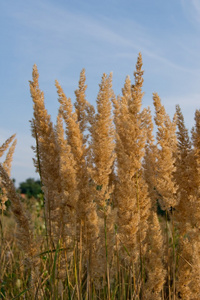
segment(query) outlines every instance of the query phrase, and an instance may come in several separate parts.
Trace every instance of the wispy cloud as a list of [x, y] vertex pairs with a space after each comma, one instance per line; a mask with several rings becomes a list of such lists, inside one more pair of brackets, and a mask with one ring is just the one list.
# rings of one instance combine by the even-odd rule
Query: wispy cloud
[[[152, 92], [157, 90], [168, 113], [173, 114], [175, 110], [175, 104], [179, 103], [183, 110], [188, 126], [192, 126], [194, 110], [199, 104], [200, 88], [199, 84], [200, 64], [200, 43], [199, 39], [200, 1], [194, 0], [182, 0], [168, 3], [158, 4], [159, 1], [152, 1], [152, 5], [147, 5], [149, 10], [145, 9], [144, 1], [126, 1], [130, 4], [126, 8], [123, 1], [116, 1], [119, 6], [115, 11], [112, 6], [115, 1], [108, 1], [107, 6], [115, 13], [108, 15], [104, 10], [98, 11], [99, 4], [92, 4], [94, 9], [90, 12], [92, 1], [81, 2], [81, 0], [75, 0], [76, 6], [70, 1], [48, 1], [32, 0], [25, 2], [21, 0], [16, 1], [8, 0], [3, 2], [0, 15], [5, 23], [2, 27], [4, 33], [2, 43], [5, 47], [4, 51], [6, 59], [2, 58], [3, 68], [7, 71], [2, 73], [3, 88], [2, 99], [7, 99], [4, 103], [4, 112], [1, 117], [0, 123], [0, 137], [3, 141], [14, 132], [3, 132], [1, 128], [16, 128], [18, 132], [18, 141], [13, 164], [13, 177], [17, 176], [19, 181], [24, 180], [26, 176], [36, 176], [32, 161], [33, 153], [30, 147], [32, 143], [31, 136], [24, 128], [29, 126], [28, 121], [32, 116], [32, 110], [28, 82], [31, 77], [32, 64], [37, 63], [40, 76], [40, 86], [45, 94], [45, 102], [54, 122], [56, 118], [58, 106], [56, 90], [54, 86], [54, 79], [58, 79], [68, 97], [74, 97], [74, 90], [77, 88], [80, 70], [85, 66], [88, 86], [87, 93], [88, 101], [95, 105], [95, 98], [97, 94], [102, 73], [113, 71], [113, 86], [116, 94], [120, 93], [126, 75], [133, 74], [138, 52], [142, 52], [144, 64], [144, 89], [146, 93], [144, 99], [144, 106], [152, 104]], [[173, 8], [180, 9], [177, 15]], [[160, 12], [156, 19], [156, 9]], [[121, 14], [120, 5], [124, 10]], [[10, 112], [11, 104], [13, 113]], [[138, 10], [140, 17], [136, 15]]]
[[198, 12], [199, 14], [200, 12], [200, 1], [198, 0], [191, 0], [192, 5], [193, 5]]
[[185, 0], [181, 0], [181, 3], [186, 16], [187, 16], [188, 20], [195, 25], [200, 24], [200, 1], [198, 0], [189, 0], [191, 1]]
[[[166, 65], [171, 68], [186, 72], [193, 72], [193, 68], [188, 68], [178, 64], [174, 61], [169, 59], [162, 54], [162, 49], [159, 42], [159, 37], [155, 38], [149, 32], [147, 28], [132, 20], [122, 19], [118, 20], [105, 18], [100, 16], [97, 19], [87, 14], [79, 12], [73, 12], [48, 3], [36, 2], [36, 5], [31, 9], [28, 7], [22, 10], [15, 11], [12, 16], [17, 19], [19, 23], [32, 30], [33, 34], [29, 48], [33, 47], [31, 52], [39, 55], [41, 47], [45, 48], [49, 48], [45, 56], [56, 57], [57, 55], [59, 65], [59, 58], [66, 57], [66, 50], [68, 54], [67, 60], [74, 62], [71, 54], [81, 57], [88, 51], [91, 60], [97, 56], [100, 61], [103, 56], [104, 61], [112, 49], [117, 50], [119, 56], [129, 52], [129, 53], [141, 51], [144, 55], [160, 64]], [[26, 32], [22, 38], [27, 44]], [[20, 50], [27, 52], [27, 48], [23, 48], [23, 42]], [[197, 1], [192, 0], [193, 5], [197, 5]], [[82, 42], [82, 47], [81, 52], [79, 46]], [[94, 55], [94, 47], [97, 55]], [[99, 43], [99, 47], [95, 46]], [[155, 49], [155, 42], [157, 46]], [[76, 44], [78, 48], [76, 50]]]

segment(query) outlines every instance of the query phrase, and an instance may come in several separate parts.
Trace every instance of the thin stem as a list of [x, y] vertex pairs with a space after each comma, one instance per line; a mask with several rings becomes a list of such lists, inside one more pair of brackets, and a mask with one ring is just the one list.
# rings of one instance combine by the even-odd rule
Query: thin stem
[[82, 274], [82, 249], [83, 251], [82, 246], [82, 232], [83, 226], [83, 222], [81, 219], [80, 226], [80, 252], [79, 267], [79, 296], [81, 300], [82, 298], [82, 286], [81, 282]]
[[138, 173], [136, 173], [136, 194], [137, 204], [139, 219], [139, 244], [140, 260], [140, 265], [141, 281], [141, 300], [143, 297], [143, 257], [141, 241], [141, 230], [140, 213], [140, 209], [139, 194], [139, 190], [138, 177]]
[[175, 279], [176, 275], [176, 253], [175, 244], [174, 229], [174, 212], [172, 207], [172, 238], [173, 254], [173, 300], [175, 300], [175, 289], [176, 277]]
[[108, 294], [108, 300], [110, 300], [110, 281], [109, 270], [108, 255], [107, 239], [107, 223], [106, 225], [107, 217], [105, 211], [104, 213], [104, 227], [105, 237], [105, 241], [106, 257], [106, 262], [107, 278]]
[[1, 233], [2, 244], [2, 248], [3, 248], [4, 240], [4, 222], [3, 218], [4, 220], [3, 208], [2, 206], [1, 211], [1, 217], [0, 221]]
[[166, 215], [165, 213], [166, 219], [166, 227], [167, 243], [167, 252], [168, 256], [167, 267], [168, 283], [168, 287], [169, 299], [171, 299], [171, 288], [170, 283], [171, 279], [170, 274], [170, 254], [169, 243], [168, 230], [167, 221], [168, 223], [167, 217], [168, 219], [167, 211], [166, 209]]

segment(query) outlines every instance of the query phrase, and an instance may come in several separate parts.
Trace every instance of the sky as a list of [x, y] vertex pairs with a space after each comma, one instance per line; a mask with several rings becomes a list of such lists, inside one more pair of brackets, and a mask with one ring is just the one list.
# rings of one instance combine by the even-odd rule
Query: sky
[[52, 121], [55, 122], [59, 106], [55, 85], [56, 78], [63, 88], [67, 97], [75, 101], [74, 92], [77, 88], [81, 69], [86, 68], [86, 82], [88, 86], [86, 93], [88, 101], [95, 106], [97, 96], [102, 75], [113, 72], [113, 88], [116, 95], [120, 94], [127, 74], [134, 83], [133, 73], [135, 69], [138, 53], [142, 52], [144, 75], [144, 81], [143, 90], [145, 94], [143, 100], [143, 107], [150, 106], [154, 115], [152, 93], [157, 91], [168, 114], [172, 117], [175, 111], [175, 105], [179, 104], [182, 110], [187, 128], [190, 130], [194, 124], [194, 111], [200, 107], [200, 0], [170, 0], [166, 1], [156, 0], [103, 0], [99, 1], [91, 0], [8, 0], [0, 2], [0, 52], [0, 87], [1, 91], [0, 104], [0, 145], [15, 132], [17, 137], [17, 144], [13, 159], [11, 177], [16, 179], [16, 185], [30, 177], [38, 179], [39, 177], [34, 168], [32, 159], [35, 155], [30, 147], [36, 144], [31, 135], [30, 122], [33, 116], [33, 104], [30, 95], [29, 82], [32, 78], [32, 67], [36, 63], [40, 75], [39, 80], [41, 90], [44, 91], [46, 108], [52, 117]]

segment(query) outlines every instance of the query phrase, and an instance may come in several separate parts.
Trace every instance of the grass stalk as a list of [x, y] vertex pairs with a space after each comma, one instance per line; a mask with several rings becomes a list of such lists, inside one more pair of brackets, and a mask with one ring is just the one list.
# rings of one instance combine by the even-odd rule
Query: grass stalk
[[170, 262], [170, 255], [169, 240], [168, 231], [169, 233], [168, 228], [168, 216], [167, 209], [165, 214], [166, 228], [166, 232], [167, 248], [167, 271], [168, 287], [168, 296], [170, 300], [171, 300], [171, 278], [170, 271], [171, 273]]
[[57, 246], [54, 257], [52, 270], [52, 274], [50, 278], [52, 289], [53, 295], [56, 300], [55, 295], [57, 296], [57, 290], [56, 281], [57, 283], [56, 276], [56, 264], [58, 255], [60, 248], [60, 241], [59, 239]]
[[78, 272], [79, 273], [77, 269], [77, 251], [75, 250], [78, 250], [77, 247], [74, 247], [74, 269], [75, 279], [77, 291], [77, 296], [78, 300], [80, 300], [80, 293], [79, 280], [79, 276]]
[[108, 254], [107, 236], [107, 217], [105, 211], [104, 213], [104, 228], [105, 238], [105, 242], [106, 258], [106, 272], [107, 280], [108, 296], [108, 300], [110, 300], [110, 280], [109, 269]]
[[174, 211], [172, 208], [172, 239], [173, 255], [173, 264], [172, 268], [173, 272], [173, 300], [175, 300], [176, 296], [176, 253], [175, 236], [174, 219]]
[[91, 262], [92, 248], [90, 247], [89, 251], [88, 249], [87, 262], [87, 289], [86, 298], [87, 300], [91, 300], [92, 298], [92, 289], [90, 288], [92, 288], [91, 284], [92, 286], [91, 279]]
[[83, 222], [81, 219], [80, 226], [80, 237], [79, 252], [79, 296], [80, 300], [82, 300], [82, 283], [81, 285], [82, 279], [82, 253], [83, 255], [82, 250], [83, 252], [82, 244], [83, 240], [82, 242], [82, 234], [83, 226]]
[[141, 299], [143, 299], [143, 271], [144, 273], [143, 268], [143, 255], [142, 251], [141, 234], [141, 215], [140, 211], [139, 192], [138, 173], [136, 173], [136, 196], [137, 204], [139, 219], [139, 226], [138, 230], [139, 234], [139, 248], [140, 264], [140, 270], [141, 286], [140, 292], [141, 294]]
[[[70, 287], [69, 274], [68, 267], [67, 258], [67, 254], [65, 250], [64, 255], [65, 253], [66, 268], [66, 280], [67, 284], [68, 298], [71, 299], [71, 291]], [[66, 249], [66, 245], [64, 243], [64, 245]]]

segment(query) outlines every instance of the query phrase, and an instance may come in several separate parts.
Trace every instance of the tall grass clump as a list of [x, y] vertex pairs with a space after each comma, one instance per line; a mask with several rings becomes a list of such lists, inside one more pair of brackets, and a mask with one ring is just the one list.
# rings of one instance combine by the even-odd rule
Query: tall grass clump
[[86, 78], [84, 68], [81, 72], [78, 86], [75, 92], [75, 102], [67, 97], [59, 82], [55, 81], [59, 104], [56, 125], [52, 122], [51, 117], [45, 106], [44, 93], [40, 90], [37, 66], [33, 66], [33, 77], [30, 83], [30, 90], [33, 103], [33, 117], [31, 121], [31, 131], [35, 139], [34, 154], [34, 165], [40, 177], [43, 192], [40, 199], [22, 199], [16, 191], [10, 176], [11, 161], [16, 142], [13, 135], [0, 148], [0, 158], [9, 149], [5, 160], [0, 166], [1, 208], [1, 230], [0, 299], [119, 299], [151, 300], [200, 299], [200, 259], [200, 240], [199, 236], [200, 216], [200, 188], [200, 110], [195, 111], [195, 124], [190, 136], [184, 124], [184, 118], [178, 104], [172, 121], [167, 113], [157, 93], [153, 93], [154, 116], [149, 107], [144, 108], [142, 104], [143, 94], [143, 72], [142, 56], [139, 52], [134, 73], [134, 83], [127, 75], [120, 96], [115, 96], [112, 86], [112, 75], [103, 74], [99, 88], [95, 107], [86, 100]]

